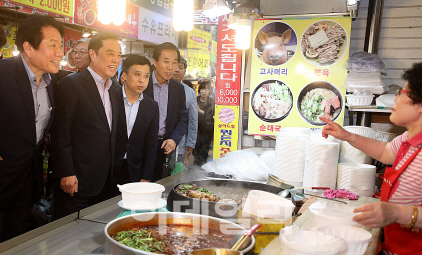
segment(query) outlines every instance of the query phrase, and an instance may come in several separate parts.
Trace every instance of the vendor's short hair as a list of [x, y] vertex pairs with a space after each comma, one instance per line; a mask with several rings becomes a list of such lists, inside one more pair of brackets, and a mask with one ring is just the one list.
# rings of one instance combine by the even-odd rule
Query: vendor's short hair
[[122, 71], [128, 74], [130, 70], [133, 65], [147, 65], [149, 68], [150, 74], [151, 72], [151, 64], [149, 60], [145, 57], [139, 55], [131, 54], [123, 61]]
[[422, 62], [418, 63], [414, 63], [412, 67], [412, 68], [405, 70], [404, 75], [403, 73], [402, 78], [408, 82], [408, 84], [410, 91], [409, 97], [411, 98], [414, 104], [422, 104]]
[[64, 27], [61, 23], [57, 21], [51, 16], [34, 14], [26, 18], [19, 27], [16, 36], [16, 44], [18, 49], [21, 53], [24, 52], [23, 46], [24, 42], [27, 42], [37, 51], [43, 39], [44, 35], [42, 32], [42, 28], [47, 27], [52, 27], [57, 29], [62, 37], [64, 36]]

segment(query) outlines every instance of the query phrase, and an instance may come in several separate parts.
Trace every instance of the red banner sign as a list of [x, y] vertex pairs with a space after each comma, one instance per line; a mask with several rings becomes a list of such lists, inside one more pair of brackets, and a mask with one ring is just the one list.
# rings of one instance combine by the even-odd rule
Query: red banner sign
[[80, 32], [66, 27], [65, 30], [64, 42], [65, 54], [66, 55], [68, 59], [68, 64], [63, 68], [66, 70], [73, 71], [77, 71], [76, 66], [75, 68], [74, 58], [73, 54], [70, 53], [70, 51], [74, 46], [74, 45], [78, 40], [82, 38], [82, 33]]
[[77, 24], [115, 33], [121, 36], [136, 38], [138, 37], [138, 28], [139, 18], [138, 20], [139, 12], [139, 7], [128, 3], [126, 3], [126, 16], [123, 25], [117, 26], [112, 23], [108, 25], [102, 24], [98, 19], [98, 9], [96, 0], [75, 0], [74, 24]]
[[216, 96], [215, 103], [219, 105], [239, 105], [240, 93], [241, 63], [241, 50], [235, 48], [235, 30], [229, 29], [227, 25], [229, 15], [219, 16], [218, 25], [217, 58]]

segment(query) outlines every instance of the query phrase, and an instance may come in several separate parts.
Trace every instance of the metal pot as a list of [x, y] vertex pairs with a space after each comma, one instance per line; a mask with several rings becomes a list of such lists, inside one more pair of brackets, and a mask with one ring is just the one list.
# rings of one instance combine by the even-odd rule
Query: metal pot
[[[134, 225], [146, 225], [144, 226], [163, 224], [190, 225], [197, 230], [204, 230], [211, 229], [215, 231], [219, 231], [225, 234], [235, 235], [246, 230], [240, 226], [229, 221], [203, 215], [184, 213], [178, 213], [153, 212], [147, 213], [134, 214], [119, 218], [112, 221], [107, 224], [104, 231], [106, 238], [105, 250], [107, 254], [114, 254], [125, 255], [140, 254], [151, 255], [156, 253], [146, 252], [129, 247], [119, 243], [110, 237], [120, 231], [126, 230]], [[255, 238], [252, 236], [250, 244], [243, 250], [241, 252], [245, 253], [251, 250], [255, 244]], [[230, 230], [230, 233], [225, 232]]]
[[[185, 212], [206, 215], [236, 221], [238, 217], [238, 210], [239, 204], [233, 203], [213, 202], [184, 196], [176, 192], [175, 189], [179, 184], [171, 190], [167, 199], [167, 206], [170, 211], [177, 212]], [[221, 197], [227, 193], [234, 193], [241, 197], [248, 194], [250, 190], [261, 190], [276, 194], [280, 193], [283, 189], [282, 188], [260, 183], [244, 181], [228, 180], [202, 180], [198, 181], [194, 181], [182, 183], [191, 185], [196, 184], [198, 186], [209, 190]], [[290, 194], [286, 197], [291, 198]], [[292, 202], [295, 204], [294, 199]]]
[[189, 255], [242, 255], [243, 253], [239, 251], [236, 251], [228, 249], [199, 249], [201, 250], [196, 250], [189, 253]]

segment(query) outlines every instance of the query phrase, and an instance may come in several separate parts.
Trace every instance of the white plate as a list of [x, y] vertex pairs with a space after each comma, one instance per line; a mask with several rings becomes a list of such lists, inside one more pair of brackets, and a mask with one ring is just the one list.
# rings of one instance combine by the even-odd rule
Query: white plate
[[120, 200], [117, 204], [122, 208], [126, 210], [135, 211], [153, 211], [161, 208], [167, 205], [167, 201], [164, 199], [160, 198], [159, 203], [160, 204], [156, 207], [150, 208], [137, 209], [139, 208], [133, 208], [125, 207], [123, 204], [123, 200]]

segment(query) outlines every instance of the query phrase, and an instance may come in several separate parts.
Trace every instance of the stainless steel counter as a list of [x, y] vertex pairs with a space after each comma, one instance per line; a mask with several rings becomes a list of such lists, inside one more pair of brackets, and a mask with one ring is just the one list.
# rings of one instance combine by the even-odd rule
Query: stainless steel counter
[[[89, 254], [102, 253], [105, 242], [104, 230], [105, 224], [116, 218], [120, 214], [122, 210], [116, 203], [121, 200], [121, 195], [80, 211], [78, 218], [78, 213], [75, 213], [14, 238], [0, 244], [0, 254], [14, 254], [31, 255], [46, 254], [50, 255], [81, 254]], [[163, 195], [165, 199], [174, 186], [182, 182], [198, 180], [203, 178], [205, 172], [198, 170], [187, 170], [158, 181], [160, 184], [164, 185], [166, 189]]]

